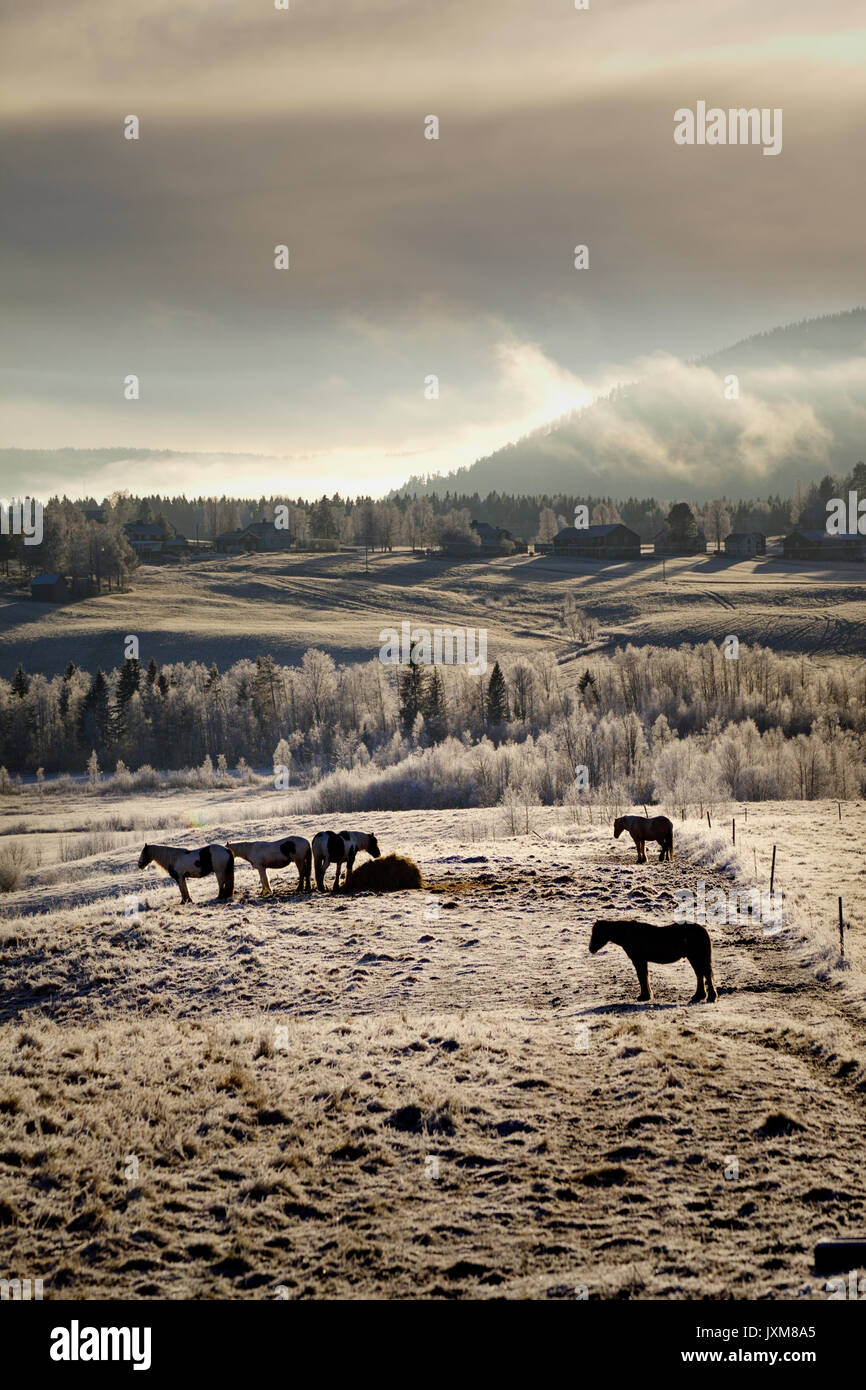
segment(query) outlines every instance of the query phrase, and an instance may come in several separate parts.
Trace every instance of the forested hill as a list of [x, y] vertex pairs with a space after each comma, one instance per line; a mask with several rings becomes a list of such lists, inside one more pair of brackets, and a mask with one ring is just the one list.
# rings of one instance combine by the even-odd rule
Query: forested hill
[[401, 491], [411, 494], [513, 492], [670, 496], [683, 493], [698, 501], [723, 493], [747, 497], [792, 493], [796, 484], [825, 473], [845, 473], [864, 453], [863, 413], [866, 408], [866, 308], [776, 328], [689, 363], [661, 353], [646, 364], [639, 379], [448, 476], [411, 478]]

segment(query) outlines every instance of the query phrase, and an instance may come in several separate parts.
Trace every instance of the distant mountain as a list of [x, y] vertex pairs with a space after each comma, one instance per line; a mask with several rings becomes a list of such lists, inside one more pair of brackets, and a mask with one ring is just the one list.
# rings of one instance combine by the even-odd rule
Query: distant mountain
[[866, 453], [866, 308], [793, 324], [758, 334], [700, 360], [688, 362], [661, 353], [641, 363], [635, 380], [478, 461], [447, 475], [410, 479], [400, 492], [437, 493], [558, 493], [624, 496], [634, 495], [701, 500], [724, 493], [754, 498], [778, 491], [790, 494], [797, 479], [804, 483], [825, 473], [846, 474]]

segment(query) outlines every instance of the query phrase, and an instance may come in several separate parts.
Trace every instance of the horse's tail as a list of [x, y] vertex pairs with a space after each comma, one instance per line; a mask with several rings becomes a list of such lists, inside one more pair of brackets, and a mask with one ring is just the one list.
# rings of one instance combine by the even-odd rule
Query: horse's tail
[[321, 851], [318, 851], [313, 857], [317, 887], [320, 892], [324, 891], [325, 857]]
[[312, 851], [309, 843], [303, 857], [302, 880], [308, 889], [310, 887], [312, 867]]
[[232, 853], [227, 850], [227, 862], [223, 869], [219, 883], [219, 892], [218, 897], [222, 900], [228, 900], [232, 898], [234, 889], [234, 858]]
[[669, 858], [672, 862], [674, 858], [673, 830], [672, 827], [667, 836], [667, 847]]

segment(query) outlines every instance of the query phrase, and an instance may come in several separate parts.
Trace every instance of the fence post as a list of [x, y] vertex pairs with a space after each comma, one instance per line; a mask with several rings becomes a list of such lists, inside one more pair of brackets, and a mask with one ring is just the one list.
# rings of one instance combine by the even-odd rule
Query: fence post
[[732, 818], [732, 843], [735, 847], [736, 841], [735, 818]]
[[840, 949], [840, 955], [844, 959], [844, 932], [843, 909], [843, 903], [841, 895], [838, 899]]
[[710, 812], [708, 810], [706, 814], [707, 815], [708, 827], [711, 830], [712, 827], [711, 822]]
[[776, 846], [774, 843], [772, 851], [772, 859], [770, 885], [770, 892], [771, 898], [773, 893], [775, 868], [776, 856]]

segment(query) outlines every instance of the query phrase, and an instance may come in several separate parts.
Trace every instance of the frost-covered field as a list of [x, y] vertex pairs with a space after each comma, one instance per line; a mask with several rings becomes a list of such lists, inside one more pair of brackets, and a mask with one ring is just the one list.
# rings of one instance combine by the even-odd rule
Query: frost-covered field
[[[730, 822], [677, 824], [675, 863], [636, 865], [632, 843], [612, 840], [609, 825], [575, 823], [562, 809], [532, 809], [530, 834], [506, 836], [501, 811], [399, 812], [346, 818], [421, 865], [427, 890], [385, 897], [294, 896], [295, 869], [272, 875], [276, 896], [260, 900], [256, 873], [239, 862], [234, 903], [216, 904], [214, 879], [192, 882], [192, 908], [158, 871], [135, 868], [143, 839], [188, 844], [325, 827], [324, 817], [281, 823], [255, 788], [243, 792], [125, 798], [121, 823], [90, 856], [89, 817], [109, 818], [112, 806], [78, 794], [24, 820], [44, 847], [29, 886], [3, 897], [1, 933], [3, 1077], [0, 1088], [0, 1264], [8, 1271], [45, 1279], [45, 1297], [583, 1297], [827, 1297], [810, 1261], [816, 1239], [862, 1228], [866, 1207], [861, 1168], [865, 1095], [863, 805], [803, 803], [737, 807], [737, 855], [730, 848]], [[634, 971], [616, 947], [589, 957], [587, 935], [596, 916], [673, 920], [677, 889], [724, 890], [767, 884], [772, 842], [785, 901], [784, 931], [769, 935], [758, 921], [713, 926], [719, 1003], [690, 1006], [693, 978], [687, 963], [652, 970], [657, 1004], [637, 1006]], [[850, 968], [842, 970], [833, 942], [837, 892], [845, 893]]]

